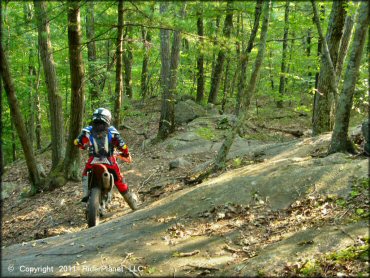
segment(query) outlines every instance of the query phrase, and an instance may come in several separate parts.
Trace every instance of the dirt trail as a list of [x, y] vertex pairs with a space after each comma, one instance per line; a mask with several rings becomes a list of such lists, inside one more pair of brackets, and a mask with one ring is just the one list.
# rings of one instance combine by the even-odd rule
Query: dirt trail
[[[289, 267], [303, 260], [308, 260], [323, 254], [355, 245], [361, 245], [368, 236], [367, 222], [361, 216], [356, 214], [356, 209], [368, 210], [368, 199], [361, 182], [367, 175], [368, 162], [366, 158], [337, 154], [320, 158], [330, 139], [329, 134], [314, 138], [291, 139], [277, 143], [238, 138], [231, 151], [227, 172], [214, 176], [195, 186], [185, 186], [181, 179], [200, 164], [212, 158], [223, 134], [216, 134], [211, 137], [199, 136], [199, 123], [202, 132], [219, 121], [219, 117], [197, 119], [160, 145], [142, 149], [142, 139], [133, 133], [126, 132], [126, 140], [130, 142], [135, 163], [125, 168], [125, 174], [133, 189], [139, 192], [144, 203], [140, 210], [131, 212], [116, 193], [110, 213], [99, 227], [87, 229], [79, 201], [81, 190], [79, 183], [70, 183], [60, 190], [43, 193], [30, 199], [18, 197], [20, 189], [7, 191], [9, 197], [5, 199], [3, 226], [3, 235], [9, 246], [2, 248], [2, 276], [151, 276], [190, 276], [201, 275], [224, 276], [286, 275]], [[183, 157], [191, 163], [184, 169], [169, 170], [168, 161], [177, 157]], [[158, 119], [149, 115], [141, 124], [135, 124], [138, 129], [154, 125]], [[25, 176], [17, 179], [8, 176], [7, 184], [26, 184]], [[346, 274], [353, 274], [364, 268], [364, 263], [356, 268], [347, 268]]]

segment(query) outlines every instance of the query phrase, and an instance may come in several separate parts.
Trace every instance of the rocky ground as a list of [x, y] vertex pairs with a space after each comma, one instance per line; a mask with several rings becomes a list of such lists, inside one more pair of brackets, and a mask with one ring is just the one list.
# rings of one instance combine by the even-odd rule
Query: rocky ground
[[[99, 226], [88, 230], [80, 200], [82, 191], [79, 183], [68, 183], [65, 187], [31, 197], [22, 197], [28, 188], [26, 165], [21, 160], [8, 168], [3, 180], [2, 251], [2, 275], [30, 276], [30, 272], [19, 267], [54, 266], [53, 272], [34, 271], [39, 275], [106, 276], [116, 275], [149, 276], [203, 275], [220, 276], [269, 276], [273, 275], [340, 276], [367, 274], [368, 228], [368, 182], [367, 178], [368, 162], [366, 157], [341, 154], [325, 155], [331, 134], [311, 138], [308, 131], [309, 116], [297, 111], [260, 111], [250, 117], [243, 136], [237, 138], [230, 152], [227, 168], [223, 173], [215, 173], [203, 183], [191, 186], [183, 181], [200, 166], [213, 158], [234, 118], [230, 115], [219, 115], [214, 108], [203, 110], [186, 102], [177, 120], [181, 124], [173, 136], [161, 143], [151, 144], [150, 139], [156, 135], [159, 116], [159, 100], [151, 100], [151, 104], [140, 107], [140, 103], [135, 104], [127, 113], [125, 125], [134, 129], [122, 129], [121, 133], [130, 146], [134, 161], [131, 165], [120, 165], [130, 187], [138, 193], [143, 203], [141, 210], [132, 213], [116, 191], [109, 210]], [[38, 156], [46, 168], [50, 160], [50, 153], [46, 152]], [[8, 266], [14, 266], [14, 271], [9, 271]], [[184, 110], [191, 107], [192, 111]]]

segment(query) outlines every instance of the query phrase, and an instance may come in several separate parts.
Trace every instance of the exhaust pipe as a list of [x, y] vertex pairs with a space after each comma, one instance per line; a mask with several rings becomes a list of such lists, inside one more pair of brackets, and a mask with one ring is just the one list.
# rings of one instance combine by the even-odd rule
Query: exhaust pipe
[[111, 186], [111, 175], [108, 171], [104, 171], [106, 172], [103, 172], [102, 176], [102, 180], [103, 186], [106, 190], [110, 190]]

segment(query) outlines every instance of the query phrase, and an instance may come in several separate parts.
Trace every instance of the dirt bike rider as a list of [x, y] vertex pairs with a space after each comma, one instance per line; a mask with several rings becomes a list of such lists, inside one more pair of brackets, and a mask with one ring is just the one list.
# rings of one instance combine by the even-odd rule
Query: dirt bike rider
[[121, 174], [116, 159], [113, 155], [115, 147], [119, 151], [121, 156], [125, 157], [131, 163], [131, 156], [128, 147], [114, 126], [110, 126], [111, 120], [111, 112], [104, 108], [99, 108], [94, 111], [91, 126], [85, 127], [79, 136], [75, 139], [74, 144], [80, 148], [83, 149], [89, 148], [89, 158], [84, 169], [82, 178], [83, 192], [83, 197], [81, 202], [87, 202], [88, 198], [88, 178], [87, 173], [92, 167], [91, 163], [94, 157], [106, 157], [111, 165], [107, 164], [108, 171], [112, 173], [114, 177], [114, 182], [118, 190], [133, 211], [137, 209], [137, 198], [135, 194], [130, 191]]

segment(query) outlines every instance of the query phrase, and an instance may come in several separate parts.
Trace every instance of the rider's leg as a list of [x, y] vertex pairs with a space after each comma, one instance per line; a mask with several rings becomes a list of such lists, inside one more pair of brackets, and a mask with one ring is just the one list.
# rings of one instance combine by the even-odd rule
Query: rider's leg
[[119, 168], [117, 164], [115, 164], [110, 167], [115, 173], [115, 184], [118, 190], [124, 199], [132, 210], [136, 210], [138, 207], [138, 199], [136, 195], [129, 190], [127, 183], [125, 183], [120, 172]]
[[83, 170], [82, 181], [83, 195], [81, 201], [82, 202], [87, 202], [88, 198], [88, 173], [86, 172], [92, 168], [91, 164], [92, 158], [90, 158], [86, 164], [84, 171]]

